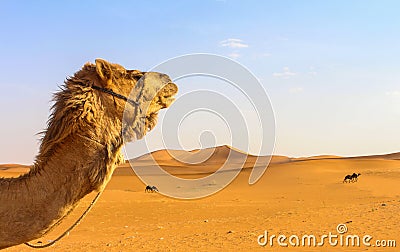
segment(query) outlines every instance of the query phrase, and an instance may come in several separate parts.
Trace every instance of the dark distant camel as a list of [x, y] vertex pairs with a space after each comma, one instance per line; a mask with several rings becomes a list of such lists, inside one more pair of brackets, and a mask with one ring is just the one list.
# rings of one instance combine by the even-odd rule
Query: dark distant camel
[[145, 189], [145, 192], [153, 192], [151, 193], [155, 192], [159, 192], [158, 188], [155, 186], [153, 186], [147, 185]]
[[358, 176], [362, 175], [359, 172], [358, 174], [354, 173], [351, 175], [346, 175], [343, 181], [343, 183], [352, 182], [357, 182], [358, 178]]
[[352, 175], [346, 175], [343, 181], [343, 183], [351, 182], [352, 180]]
[[358, 173], [359, 174], [353, 173], [351, 177], [351, 181], [353, 182], [357, 182], [358, 181], [358, 177], [362, 174]]
[[149, 185], [147, 185], [145, 189], [145, 192], [152, 192], [152, 187]]

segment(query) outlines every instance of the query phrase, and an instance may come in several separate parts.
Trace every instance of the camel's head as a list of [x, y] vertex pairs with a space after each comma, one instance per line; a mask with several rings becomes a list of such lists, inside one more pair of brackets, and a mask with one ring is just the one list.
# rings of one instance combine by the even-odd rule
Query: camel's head
[[[125, 140], [139, 139], [143, 137], [149, 130], [153, 129], [157, 122], [157, 118], [159, 110], [169, 107], [174, 100], [173, 96], [177, 93], [178, 89], [176, 85], [171, 80], [167, 75], [155, 72], [143, 72], [136, 70], [128, 70], [120, 65], [110, 63], [102, 59], [97, 59], [95, 64], [96, 76], [93, 84], [112, 91], [116, 94], [112, 94], [102, 91], [100, 95], [108, 113], [115, 118], [121, 119]], [[117, 95], [129, 98], [127, 101]]]
[[[167, 75], [153, 72], [143, 72], [136, 70], [128, 70], [117, 64], [113, 64], [98, 58], [94, 64], [90, 63], [85, 64], [82, 69], [66, 80], [65, 85], [54, 97], [53, 111], [50, 117], [47, 129], [44, 133], [40, 149], [38, 160], [47, 160], [51, 156], [56, 145], [60, 143], [68, 136], [76, 132], [92, 138], [102, 137], [105, 139], [95, 139], [102, 143], [113, 140], [121, 140], [128, 141], [141, 138], [155, 126], [159, 110], [166, 108], [173, 102], [173, 97], [177, 92], [178, 88]], [[121, 131], [124, 139], [120, 139]]]

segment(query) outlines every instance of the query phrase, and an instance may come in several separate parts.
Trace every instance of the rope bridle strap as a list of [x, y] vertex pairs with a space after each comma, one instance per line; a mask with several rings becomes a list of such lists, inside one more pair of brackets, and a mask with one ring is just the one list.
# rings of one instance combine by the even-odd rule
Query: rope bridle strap
[[[36, 248], [36, 249], [49, 247], [53, 245], [64, 237], [69, 234], [69, 232], [77, 226], [89, 212], [91, 209], [95, 204], [103, 192], [105, 187], [102, 188], [97, 194], [87, 208], [77, 220], [65, 231], [55, 239], [48, 243], [43, 245], [38, 245], [32, 244], [28, 242], [24, 243], [26, 245], [32, 248]], [[49, 228], [42, 236], [44, 236], [54, 229], [57, 226], [75, 209], [71, 208], [67, 213]], [[92, 139], [80, 134], [76, 134], [79, 136], [85, 139], [93, 142], [98, 145], [102, 147], [104, 147], [104, 145], [100, 143], [93, 139]]]
[[121, 94], [114, 92], [112, 89], [100, 87], [101, 86], [97, 86], [92, 83], [88, 84], [79, 82], [76, 82], [74, 83], [84, 87], [89, 87], [99, 91], [113, 96], [114, 97], [121, 99], [125, 101], [133, 106], [138, 106], [139, 104], [138, 102], [131, 99]]
[[[83, 213], [75, 222], [74, 224], [70, 226], [70, 227], [54, 240], [46, 244], [42, 245], [35, 245], [28, 242], [24, 243], [26, 245], [32, 248], [34, 248], [36, 249], [49, 247], [53, 245], [64, 237], [69, 234], [69, 232], [77, 226], [89, 212], [91, 209], [95, 204], [99, 198], [103, 191], [104, 190], [102, 190], [97, 193], [97, 194], [88, 207]], [[60, 223], [63, 218], [61, 220], [54, 224], [54, 226], [60, 224]], [[68, 212], [67, 216], [69, 214]]]
[[123, 100], [127, 102], [133, 106], [135, 106], [139, 105], [138, 102], [135, 101], [125, 96], [115, 92], [111, 89], [101, 87], [94, 85], [91, 86], [91, 87], [96, 90], [98, 90], [104, 93], [110, 94], [111, 95], [115, 97]]

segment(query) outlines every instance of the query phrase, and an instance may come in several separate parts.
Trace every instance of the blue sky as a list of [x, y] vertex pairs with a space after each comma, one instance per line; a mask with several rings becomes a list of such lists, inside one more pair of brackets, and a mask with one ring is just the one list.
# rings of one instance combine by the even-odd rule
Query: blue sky
[[400, 136], [397, 129], [400, 124], [400, 19], [398, 12], [400, 5], [398, 1], [227, 1], [0, 1], [0, 114], [2, 118], [0, 128], [1, 147], [0, 152], [0, 163], [31, 163], [37, 152], [39, 135], [34, 135], [44, 129], [49, 111], [51, 95], [68, 75], [72, 75], [85, 63], [99, 57], [136, 69], [147, 70], [169, 58], [191, 53], [212, 53], [230, 57], [249, 68], [260, 80], [270, 97], [275, 111], [277, 130], [276, 153], [291, 156], [304, 156], [320, 154], [355, 155], [400, 151]]

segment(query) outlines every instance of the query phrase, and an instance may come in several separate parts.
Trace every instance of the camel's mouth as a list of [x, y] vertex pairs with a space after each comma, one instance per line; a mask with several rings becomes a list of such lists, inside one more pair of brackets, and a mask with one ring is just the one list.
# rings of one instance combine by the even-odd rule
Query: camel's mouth
[[146, 129], [149, 130], [153, 129], [157, 122], [157, 117], [159, 110], [166, 108], [168, 108], [173, 102], [175, 100], [174, 96], [178, 92], [178, 88], [175, 83], [170, 82], [163, 87], [152, 100], [147, 110], [146, 117]]
[[175, 83], [168, 83], [161, 89], [153, 99], [148, 110], [148, 113], [153, 113], [154, 111], [152, 110], [156, 109], [157, 111], [161, 109], [169, 107], [175, 99], [174, 100], [174, 95], [177, 93], [178, 89]]

